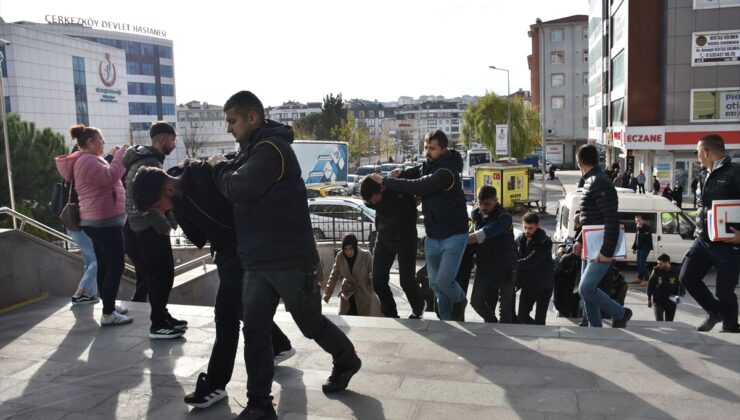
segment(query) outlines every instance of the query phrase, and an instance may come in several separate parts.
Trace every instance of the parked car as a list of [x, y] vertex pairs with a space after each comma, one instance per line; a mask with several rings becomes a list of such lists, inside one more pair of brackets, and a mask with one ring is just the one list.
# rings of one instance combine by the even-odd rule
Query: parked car
[[[663, 253], [668, 254], [674, 263], [680, 263], [693, 243], [695, 230], [694, 215], [683, 211], [665, 197], [648, 194], [635, 194], [632, 189], [616, 188], [619, 200], [618, 209], [619, 221], [625, 228], [625, 239], [628, 252], [623, 262], [636, 262], [636, 256], [630, 250], [634, 240], [636, 229], [634, 218], [636, 214], [642, 215], [643, 220], [647, 221], [653, 235], [653, 250], [648, 257], [648, 261], [655, 261], [659, 255]], [[568, 237], [574, 235], [573, 216], [579, 205], [580, 195], [580, 188], [575, 194], [570, 193], [560, 201], [556, 216], [556, 226], [553, 235], [553, 241], [562, 242]]]
[[347, 187], [352, 195], [358, 194], [360, 182], [363, 177], [359, 175], [353, 175], [351, 174], [347, 176]]
[[349, 197], [352, 195], [349, 189], [338, 185], [328, 184], [330, 185], [311, 185], [306, 187], [307, 194], [307, 198], [327, 197], [338, 196], [345, 197]]
[[364, 176], [373, 173], [380, 173], [381, 171], [381, 166], [379, 165], [362, 165], [356, 169], [356, 175], [359, 175]]
[[375, 221], [376, 214], [374, 209], [367, 207], [362, 200], [348, 197], [322, 197], [309, 199], [308, 203], [313, 233], [316, 240], [341, 240], [347, 234], [355, 234], [360, 242], [368, 242], [371, 250], [374, 246], [376, 234]]

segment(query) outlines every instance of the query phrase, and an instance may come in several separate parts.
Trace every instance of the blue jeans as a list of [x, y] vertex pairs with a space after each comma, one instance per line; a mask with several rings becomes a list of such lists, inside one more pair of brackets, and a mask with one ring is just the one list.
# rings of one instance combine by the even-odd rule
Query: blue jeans
[[597, 287], [604, 276], [609, 270], [611, 266], [612, 262], [605, 262], [583, 261], [582, 268], [582, 274], [579, 289], [585, 308], [585, 313], [591, 327], [602, 327], [601, 310], [610, 315], [613, 321], [621, 319], [624, 315], [625, 311], [624, 307], [615, 301], [606, 293]]
[[80, 249], [84, 262], [84, 271], [78, 287], [84, 290], [86, 295], [94, 297], [98, 295], [97, 278], [97, 268], [98, 266], [92, 241], [83, 231], [71, 231], [67, 230], [67, 234], [73, 239]]
[[444, 239], [433, 239], [429, 237], [425, 238], [425, 256], [430, 286], [435, 294], [439, 311], [439, 315], [442, 320], [450, 320], [452, 316], [452, 305], [465, 300], [465, 293], [457, 282], [456, 277], [467, 243], [468, 235], [464, 233], [450, 236]]
[[650, 250], [636, 250], [636, 259], [638, 274], [638, 279], [646, 281], [649, 279], [650, 275], [647, 268], [647, 260], [649, 253], [650, 255]]

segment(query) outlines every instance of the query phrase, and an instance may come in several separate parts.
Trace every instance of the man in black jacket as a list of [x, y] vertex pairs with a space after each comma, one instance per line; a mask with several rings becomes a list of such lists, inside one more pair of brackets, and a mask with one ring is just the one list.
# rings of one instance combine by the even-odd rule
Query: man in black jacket
[[[412, 308], [410, 319], [422, 319], [426, 304], [421, 294], [421, 288], [415, 277], [417, 242], [416, 220], [417, 216], [416, 199], [412, 194], [402, 193], [391, 190], [369, 178], [364, 178], [360, 186], [360, 193], [367, 206], [376, 210], [376, 220], [377, 238], [373, 255], [372, 275], [373, 287], [380, 301], [381, 310], [386, 317], [398, 318], [397, 306], [389, 286], [390, 270], [397, 255], [400, 284]], [[419, 171], [416, 167], [400, 172], [399, 179], [419, 178]]]
[[632, 246], [632, 251], [636, 256], [636, 262], [638, 273], [638, 277], [636, 283], [638, 283], [642, 286], [646, 286], [649, 275], [647, 268], [647, 259], [650, 253], [653, 249], [652, 232], [650, 227], [640, 214], [636, 214], [635, 217], [636, 232], [634, 242]]
[[477, 193], [478, 207], [472, 213], [473, 224], [468, 239], [468, 244], [476, 244], [477, 268], [471, 300], [471, 305], [478, 314], [483, 318], [485, 322], [494, 323], [499, 321], [495, 315], [495, 309], [500, 295], [500, 322], [505, 323], [512, 323], [514, 292], [512, 275], [516, 266], [514, 246], [513, 225], [511, 216], [504, 207], [498, 203], [496, 189], [491, 186], [482, 186]]
[[[545, 325], [546, 318], [554, 283], [554, 269], [552, 257], [552, 241], [539, 226], [539, 218], [536, 214], [529, 212], [522, 217], [523, 231], [516, 240], [516, 248], [518, 261], [517, 278], [517, 285], [521, 290], [517, 318], [520, 323]], [[531, 318], [530, 313], [536, 302], [535, 320]]]
[[232, 96], [224, 106], [228, 132], [232, 134], [240, 144], [240, 150], [234, 161], [220, 157], [211, 159], [216, 186], [223, 195], [233, 203], [238, 255], [245, 270], [242, 299], [245, 342], [245, 357], [248, 377], [247, 388], [248, 403], [240, 418], [277, 418], [272, 402], [271, 387], [274, 374], [271, 327], [274, 314], [281, 298], [303, 335], [313, 340], [333, 357], [334, 369], [322, 389], [326, 393], [344, 390], [352, 377], [362, 367], [353, 345], [345, 334], [322, 314], [321, 296], [316, 272], [318, 256], [311, 226], [304, 182], [301, 177], [301, 169], [291, 145], [294, 137], [292, 128], [266, 119], [261, 101], [252, 92], [240, 91]]
[[647, 307], [653, 307], [656, 321], [662, 321], [673, 322], [678, 303], [670, 298], [683, 295], [685, 292], [678, 279], [678, 275], [677, 270], [672, 267], [670, 257], [666, 254], [661, 254], [658, 258], [658, 264], [652, 271], [647, 289]]
[[[707, 313], [705, 321], [698, 327], [698, 331], [709, 331], [719, 322], [723, 322], [722, 332], [740, 332], [738, 324], [738, 304], [735, 291], [740, 273], [740, 230], [730, 227], [735, 233], [734, 238], [723, 241], [710, 241], [707, 230], [707, 213], [711, 211], [713, 200], [740, 200], [740, 165], [733, 163], [725, 151], [724, 141], [720, 135], [710, 134], [699, 139], [695, 153], [704, 170], [700, 173], [697, 202], [698, 207], [696, 229], [697, 237], [685, 257], [679, 277], [680, 281], [689, 293], [702, 307]], [[716, 270], [716, 299], [702, 280], [712, 265]]]
[[[607, 312], [613, 321], [612, 326], [616, 328], [624, 328], [632, 315], [632, 311], [610, 298], [608, 294], [601, 290], [598, 285], [611, 266], [617, 245], [619, 236], [618, 197], [614, 187], [607, 177], [598, 167], [598, 151], [594, 145], [584, 145], [579, 148], [576, 156], [578, 165], [583, 175], [581, 180], [582, 190], [580, 205], [580, 223], [585, 227], [591, 225], [604, 225], [602, 246], [594, 259], [589, 261], [585, 256], [582, 268], [582, 274], [579, 291], [584, 303], [586, 316], [591, 327], [602, 327], [601, 311]], [[580, 255], [584, 240], [582, 232], [574, 246], [574, 252]]]
[[388, 177], [383, 178], [378, 174], [368, 175], [374, 180], [392, 190], [412, 194], [421, 197], [425, 228], [427, 236], [425, 240], [425, 255], [431, 288], [435, 291], [440, 318], [444, 320], [451, 320], [455, 311], [455, 318], [460, 319], [467, 302], [464, 292], [455, 279], [468, 239], [468, 219], [467, 208], [460, 174], [463, 168], [463, 159], [457, 151], [448, 149], [448, 139], [445, 133], [437, 129], [426, 134], [424, 142], [425, 153], [427, 161], [423, 166], [420, 178], [411, 180]]
[[[227, 396], [226, 387], [232, 376], [238, 344], [240, 322], [242, 314], [241, 302], [243, 269], [236, 251], [236, 237], [231, 203], [215, 188], [211, 166], [199, 160], [185, 160], [178, 166], [169, 169], [167, 173], [158, 168], [140, 167], [133, 181], [133, 195], [137, 209], [161, 212], [172, 211], [185, 235], [200, 249], [210, 241], [210, 250], [216, 264], [220, 282], [216, 296], [215, 311], [216, 337], [206, 373], [200, 373], [196, 383], [196, 390], [185, 397], [185, 403], [198, 408], [207, 408]], [[272, 334], [274, 364], [278, 363], [296, 354], [288, 338], [273, 321]]]

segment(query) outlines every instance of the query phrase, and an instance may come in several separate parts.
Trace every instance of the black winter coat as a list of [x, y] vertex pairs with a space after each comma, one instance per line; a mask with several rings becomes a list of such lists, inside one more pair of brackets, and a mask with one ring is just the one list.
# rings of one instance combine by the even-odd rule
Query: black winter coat
[[552, 242], [543, 229], [538, 229], [531, 240], [527, 240], [527, 236], [522, 233], [516, 240], [516, 247], [518, 260], [517, 277], [517, 286], [522, 288], [523, 292], [531, 294], [544, 291], [553, 288], [554, 280], [554, 266], [552, 258]]
[[703, 237], [708, 241], [708, 234], [706, 230], [706, 224], [707, 212], [711, 210], [713, 200], [721, 200], [740, 199], [740, 165], [732, 162], [728, 155], [722, 161], [719, 167], [710, 172], [705, 170], [700, 173], [700, 180], [698, 188], [697, 201], [698, 212], [697, 213], [696, 227], [697, 235]]
[[233, 206], [231, 202], [218, 191], [214, 182], [212, 167], [201, 160], [185, 160], [178, 166], [170, 168], [167, 172], [170, 176], [179, 177], [184, 195], [180, 198], [173, 198], [173, 213], [179, 225], [189, 240], [199, 248], [203, 247], [210, 240], [212, 251], [235, 251], [236, 243], [236, 232], [234, 227]]
[[479, 207], [472, 211], [472, 217], [475, 231], [483, 230], [486, 239], [478, 244], [475, 249], [477, 265], [476, 278], [493, 279], [495, 284], [511, 284], [511, 274], [516, 268], [516, 256], [512, 218], [506, 209], [498, 203], [489, 216], [485, 218]]
[[468, 216], [465, 196], [462, 187], [462, 182], [460, 174], [463, 168], [463, 161], [461, 156], [457, 151], [450, 149], [435, 162], [430, 164], [425, 163], [422, 169], [421, 177], [413, 180], [392, 178], [388, 177], [384, 178], [384, 185], [388, 188], [395, 191], [412, 194], [421, 197], [425, 228], [427, 236], [434, 239], [444, 239], [453, 235], [468, 233]]
[[[604, 238], [600, 253], [607, 257], [612, 257], [615, 251], [619, 235], [618, 198], [615, 188], [606, 175], [598, 167], [594, 167], [582, 177], [583, 186], [580, 204], [580, 220], [582, 225], [604, 225], [605, 229]], [[583, 242], [581, 237], [578, 242]]]
[[632, 248], [634, 250], [653, 250], [652, 234], [649, 226], [645, 222], [641, 228], [636, 230], [635, 239]]
[[[413, 194], [403, 193], [387, 188], [382, 194], [382, 199], [376, 204], [367, 206], [376, 210], [376, 226], [378, 234], [378, 241], [416, 240], [417, 236], [416, 223], [417, 217], [416, 200]], [[404, 179], [414, 179], [420, 177], [420, 172], [418, 168], [412, 168], [402, 172], [399, 178]]]

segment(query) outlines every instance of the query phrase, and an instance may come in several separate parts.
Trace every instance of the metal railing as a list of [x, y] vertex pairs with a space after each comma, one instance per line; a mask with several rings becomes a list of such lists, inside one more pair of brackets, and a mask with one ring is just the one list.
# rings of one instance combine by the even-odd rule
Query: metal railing
[[311, 210], [310, 215], [313, 234], [316, 241], [331, 241], [335, 243], [340, 243], [345, 235], [350, 234], [354, 234], [360, 243], [367, 243], [374, 244], [376, 238], [375, 223], [366, 214], [353, 210]]
[[[0, 208], [0, 215], [5, 214], [12, 218], [21, 222], [18, 230], [23, 231], [26, 225], [32, 226], [49, 235], [62, 241], [67, 245], [67, 250], [69, 244], [77, 245], [73, 238], [28, 216], [22, 214], [4, 206]], [[202, 264], [204, 272], [206, 269], [206, 261], [211, 258], [211, 254], [207, 254], [198, 257], [174, 267], [174, 272], [176, 276], [192, 269]], [[126, 271], [135, 277], [135, 267], [125, 262], [124, 266]]]

